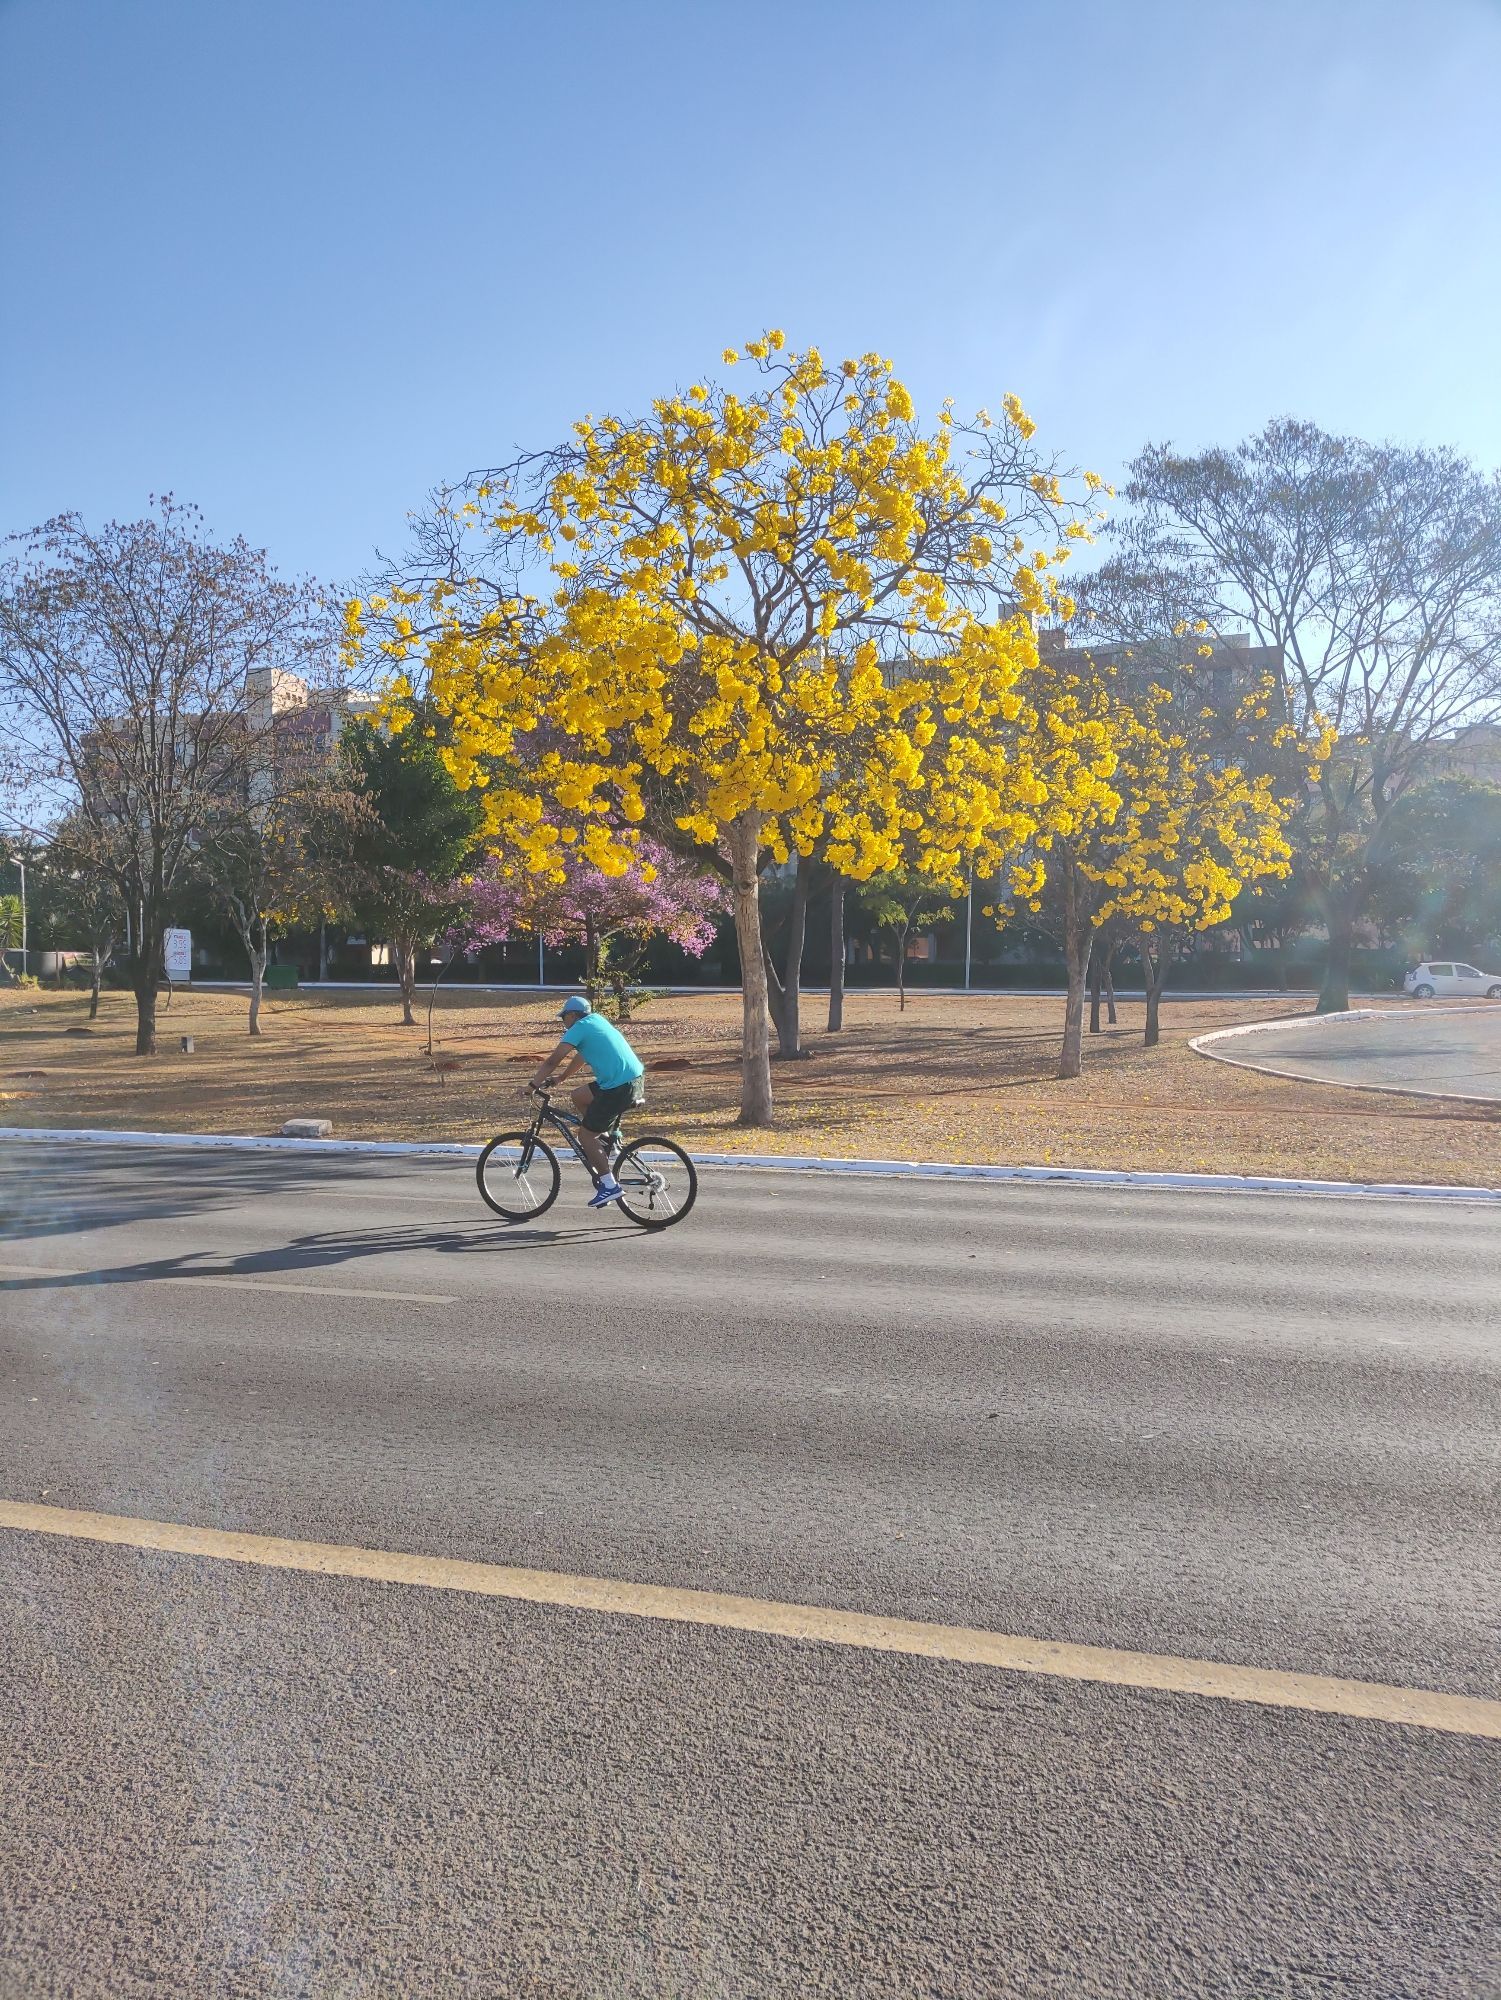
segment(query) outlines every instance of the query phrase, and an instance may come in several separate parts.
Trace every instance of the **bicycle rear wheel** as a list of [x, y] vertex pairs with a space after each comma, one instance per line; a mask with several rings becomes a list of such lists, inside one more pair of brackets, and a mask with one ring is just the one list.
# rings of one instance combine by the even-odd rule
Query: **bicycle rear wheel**
[[541, 1216], [555, 1201], [562, 1181], [559, 1160], [550, 1145], [530, 1131], [501, 1134], [489, 1141], [478, 1159], [476, 1175], [479, 1193], [492, 1211], [509, 1221], [527, 1221]]
[[640, 1227], [660, 1230], [682, 1220], [693, 1207], [698, 1187], [696, 1169], [686, 1152], [668, 1139], [646, 1135], [626, 1145], [613, 1165], [622, 1192], [617, 1205]]

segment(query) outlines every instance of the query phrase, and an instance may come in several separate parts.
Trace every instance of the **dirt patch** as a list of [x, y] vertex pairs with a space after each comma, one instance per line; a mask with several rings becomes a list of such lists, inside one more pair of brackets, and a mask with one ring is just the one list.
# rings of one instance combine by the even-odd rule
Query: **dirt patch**
[[[628, 1031], [648, 1067], [650, 1123], [705, 1149], [1479, 1184], [1501, 1184], [1501, 1117], [1486, 1109], [1344, 1093], [1204, 1060], [1185, 1045], [1207, 1029], [1308, 1011], [1305, 998], [1168, 1002], [1160, 1048], [1141, 1048], [1142, 1003], [1122, 1001], [1119, 1026], [1087, 1041], [1085, 1077], [1070, 1084], [1053, 1079], [1062, 1001], [1029, 995], [914, 995], [900, 1015], [893, 994], [857, 991], [848, 996], [843, 1034], [812, 1033], [807, 1060], [773, 1065], [779, 1115], [772, 1131], [751, 1133], [736, 1126], [740, 1003], [734, 994], [682, 995], [652, 1003]], [[556, 1039], [555, 996], [453, 994], [439, 1000], [437, 1070], [424, 1052], [425, 1032], [400, 1027], [398, 1006], [381, 995], [268, 994], [262, 1039], [248, 1038], [243, 997], [180, 991], [162, 1022], [163, 1054], [151, 1062], [133, 1057], [134, 1006], [128, 995], [106, 994], [91, 1042], [63, 1041], [88, 1004], [77, 995], [0, 996], [0, 1066], [27, 1069], [26, 1097], [5, 1104], [9, 1124], [274, 1134], [289, 1116], [328, 1116], [339, 1137], [480, 1140], [522, 1112], [524, 1071]], [[180, 1034], [194, 1036], [194, 1054], [177, 1049]], [[819, 997], [809, 996], [806, 1017], [818, 1020]]]

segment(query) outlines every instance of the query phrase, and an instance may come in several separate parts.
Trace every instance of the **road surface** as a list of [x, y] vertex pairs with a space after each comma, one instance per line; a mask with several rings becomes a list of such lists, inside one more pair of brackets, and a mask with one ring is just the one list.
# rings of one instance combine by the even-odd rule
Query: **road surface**
[[[707, 1172], [695, 1215], [660, 1238], [586, 1211], [577, 1178], [539, 1228], [510, 1231], [480, 1210], [464, 1162], [15, 1146], [0, 1149], [0, 1556], [8, 1725], [0, 1735], [0, 1994], [31, 1996], [607, 1996], [1267, 2000], [1495, 2000], [1501, 1988], [1498, 1450], [1501, 1224], [1495, 1207]], [[1061, 1645], [1035, 1672], [966, 1655], [973, 1631]], [[139, 1521], [213, 1531], [194, 1554], [144, 1545]], [[1398, 1719], [1414, 1691], [1457, 1698], [1440, 1727]], [[1343, 1713], [1329, 1679], [1376, 1685], [1372, 1712]], [[1267, 1671], [1306, 1676], [1294, 1707], [1267, 1700]], [[1210, 1694], [1182, 1692], [1182, 1661], [1210, 1661]]]
[[[1199, 1038], [1207, 1052], [1222, 1060], [1302, 1078], [1370, 1090], [1382, 1090], [1501, 1103], [1501, 1003], [1445, 1003], [1441, 1001], [1348, 1016], [1309, 1017], [1271, 1024], [1247, 1033], [1221, 1033]], [[1414, 1161], [1413, 1179], [1423, 1179], [1421, 1159]]]

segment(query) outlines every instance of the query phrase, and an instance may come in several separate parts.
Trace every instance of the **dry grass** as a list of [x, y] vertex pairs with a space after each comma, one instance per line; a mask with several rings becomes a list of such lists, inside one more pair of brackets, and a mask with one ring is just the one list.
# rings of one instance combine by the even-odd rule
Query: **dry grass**
[[[649, 1074], [651, 1123], [705, 1149], [1489, 1184], [1501, 1181], [1501, 1116], [1485, 1109], [1289, 1082], [1203, 1060], [1185, 1045], [1205, 1029], [1304, 1011], [1301, 998], [1167, 1003], [1160, 1049], [1141, 1048], [1141, 1003], [1122, 1002], [1119, 1027], [1087, 1041], [1085, 1077], [1071, 1084], [1053, 1080], [1062, 1002], [1028, 995], [915, 995], [901, 1016], [891, 993], [852, 993], [842, 1036], [813, 1031], [808, 1061], [774, 1065], [779, 1121], [770, 1133], [737, 1128], [739, 1003], [735, 994], [684, 995], [652, 1004], [630, 1030], [646, 1064], [683, 1064]], [[161, 1019], [163, 1055], [149, 1063], [133, 1057], [133, 1000], [106, 994], [98, 1024], [86, 1034], [86, 1001], [74, 995], [0, 993], [0, 1124], [272, 1133], [291, 1115], [327, 1115], [340, 1137], [478, 1139], [524, 1116], [521, 1088], [529, 1064], [556, 1039], [555, 999], [457, 993], [439, 1000], [439, 1052], [453, 1064], [437, 1074], [425, 1055], [423, 1031], [400, 1028], [398, 1008], [384, 996], [303, 994], [267, 997], [262, 1040], [247, 1038], [243, 997], [181, 992]], [[182, 1033], [196, 1038], [195, 1054], [178, 1053]], [[815, 1025], [822, 1014], [816, 995], [806, 1009]]]

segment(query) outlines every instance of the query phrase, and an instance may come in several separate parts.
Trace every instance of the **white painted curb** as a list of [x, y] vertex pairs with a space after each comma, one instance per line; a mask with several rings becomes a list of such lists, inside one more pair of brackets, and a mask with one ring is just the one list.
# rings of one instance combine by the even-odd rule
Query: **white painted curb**
[[[808, 1156], [694, 1153], [699, 1166], [787, 1173], [975, 1181], [989, 1183], [1053, 1183], [1192, 1192], [1241, 1192], [1501, 1203], [1501, 1189], [1424, 1184], [1372, 1184], [1257, 1176], [839, 1158]], [[0, 1141], [139, 1148], [290, 1152], [310, 1157], [330, 1156], [476, 1158], [482, 1147], [469, 1142], [395, 1142], [344, 1140], [304, 1140], [243, 1135], [162, 1133], [70, 1128], [0, 1128]]]
[[1325, 1087], [1496, 1107], [1496, 1097], [1461, 1092], [1427, 1089], [1420, 1086], [1315, 1076], [1244, 1055], [1230, 1054], [1212, 1045], [1250, 1035], [1367, 1019], [1426, 1019], [1436, 1015], [1479, 1013], [1493, 1011], [1483, 1002], [1441, 1007], [1419, 1004], [1411, 1011], [1395, 1008], [1354, 1008], [1324, 1014], [1287, 1016], [1211, 1031], [1188, 1041], [1189, 1050], [1206, 1058], [1288, 1080]]

